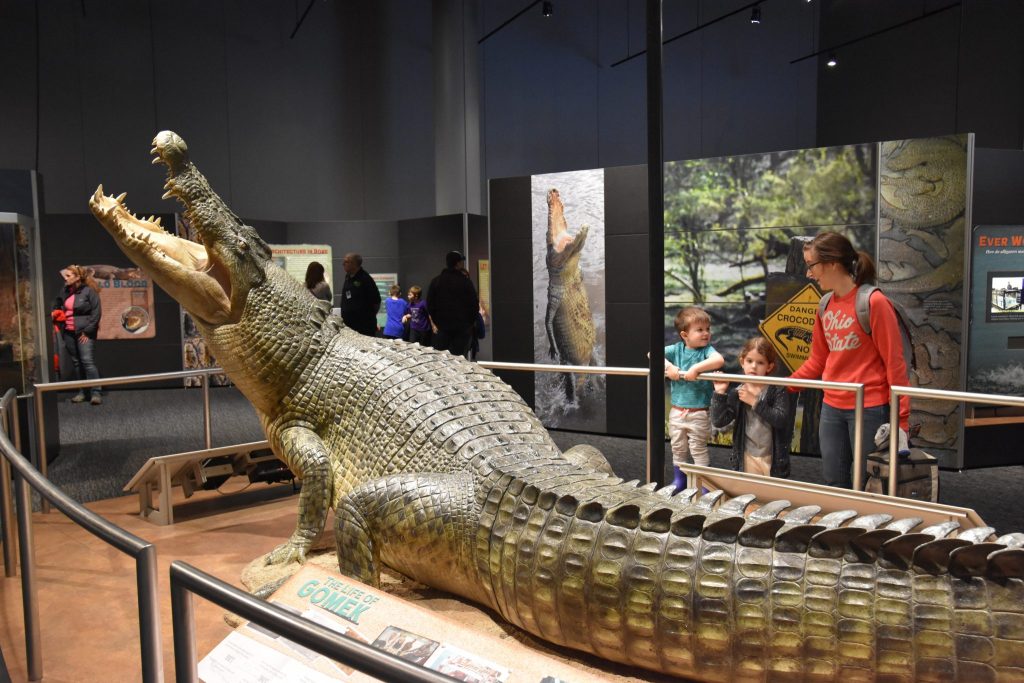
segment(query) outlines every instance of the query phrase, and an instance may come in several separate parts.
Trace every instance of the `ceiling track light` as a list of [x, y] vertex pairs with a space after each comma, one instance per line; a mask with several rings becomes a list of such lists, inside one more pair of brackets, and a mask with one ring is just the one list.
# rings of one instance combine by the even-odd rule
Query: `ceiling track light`
[[755, 5], [751, 10], [750, 23], [753, 24], [761, 24], [761, 11], [759, 5]]
[[833, 68], [837, 66], [838, 62], [837, 60], [836, 53], [832, 52], [828, 54], [828, 58], [825, 65], [829, 68]]
[[553, 15], [553, 2], [546, 0], [542, 3], [542, 13], [544, 17], [549, 17]]

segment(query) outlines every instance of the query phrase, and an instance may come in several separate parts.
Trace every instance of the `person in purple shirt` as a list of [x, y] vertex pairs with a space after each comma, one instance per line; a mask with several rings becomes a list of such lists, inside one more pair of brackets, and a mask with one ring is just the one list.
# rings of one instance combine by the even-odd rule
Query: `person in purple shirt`
[[403, 336], [404, 326], [404, 319], [409, 310], [409, 303], [400, 297], [401, 289], [397, 283], [390, 287], [389, 296], [385, 302], [386, 316], [386, 321], [383, 333], [384, 337], [390, 339], [399, 339]]
[[425, 301], [421, 299], [422, 289], [418, 286], [412, 286], [408, 291], [409, 310], [406, 316], [410, 330], [409, 342], [419, 342], [423, 346], [430, 346], [432, 331]]

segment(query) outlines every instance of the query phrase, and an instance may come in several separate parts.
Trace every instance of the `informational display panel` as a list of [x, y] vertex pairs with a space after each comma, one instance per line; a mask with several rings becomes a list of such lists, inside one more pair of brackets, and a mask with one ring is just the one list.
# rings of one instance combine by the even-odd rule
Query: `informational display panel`
[[[479, 632], [389, 594], [308, 563], [271, 596], [270, 603], [335, 632], [459, 680], [495, 683], [530, 683], [564, 681], [588, 683], [607, 679], [555, 660], [513, 638], [500, 638]], [[199, 662], [198, 674], [205, 683], [275, 683], [279, 682], [326, 683], [330, 681], [373, 681], [377, 679], [329, 659], [254, 623], [245, 623], [230, 634]]]
[[289, 245], [271, 244], [272, 256], [274, 263], [304, 284], [306, 271], [310, 263], [315, 261], [323, 265], [325, 272], [325, 278], [333, 292], [336, 288], [334, 283], [332, 261], [332, 249], [330, 245], [317, 245], [305, 244]]
[[490, 311], [491, 307], [491, 284], [490, 261], [487, 259], [481, 259], [477, 261], [478, 267], [478, 291], [480, 300], [484, 304], [485, 310]]
[[102, 312], [97, 339], [134, 339], [153, 338], [156, 334], [153, 283], [143, 270], [133, 265], [118, 266], [104, 264], [83, 266], [92, 271], [98, 286]]
[[398, 284], [398, 277], [397, 273], [371, 273], [370, 275], [374, 281], [380, 294], [381, 304], [377, 314], [377, 325], [382, 331], [387, 321], [386, 308], [384, 303], [389, 296], [391, 286]]
[[1024, 303], [1021, 292], [1024, 287], [1024, 225], [1009, 226], [975, 226], [972, 233], [971, 316], [967, 387], [969, 391], [981, 393], [1024, 396]]

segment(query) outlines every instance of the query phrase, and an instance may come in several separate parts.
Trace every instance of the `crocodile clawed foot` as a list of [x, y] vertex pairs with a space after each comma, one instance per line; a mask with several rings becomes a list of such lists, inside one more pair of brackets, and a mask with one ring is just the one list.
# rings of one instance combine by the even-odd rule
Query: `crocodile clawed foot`
[[264, 558], [264, 565], [279, 565], [294, 562], [301, 564], [305, 562], [307, 554], [310, 544], [303, 539], [301, 542], [296, 542], [293, 538], [288, 541], [280, 545], [269, 553]]

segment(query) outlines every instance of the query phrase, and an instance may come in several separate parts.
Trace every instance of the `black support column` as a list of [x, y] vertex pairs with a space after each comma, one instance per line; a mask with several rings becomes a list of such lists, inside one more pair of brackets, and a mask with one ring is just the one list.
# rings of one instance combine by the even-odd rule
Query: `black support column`
[[649, 243], [649, 335], [650, 357], [648, 389], [648, 401], [647, 480], [664, 484], [665, 407], [664, 390], [664, 208], [663, 183], [663, 125], [662, 0], [647, 0], [646, 10], [647, 104]]

